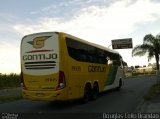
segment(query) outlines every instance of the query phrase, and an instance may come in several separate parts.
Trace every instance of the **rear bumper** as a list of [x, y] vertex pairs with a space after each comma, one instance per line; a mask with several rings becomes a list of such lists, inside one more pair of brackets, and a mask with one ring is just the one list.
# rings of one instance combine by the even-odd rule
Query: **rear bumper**
[[67, 95], [66, 90], [62, 89], [63, 90], [53, 91], [36, 91], [24, 90], [23, 88], [22, 93], [23, 98], [36, 101], [63, 101], [67, 100]]

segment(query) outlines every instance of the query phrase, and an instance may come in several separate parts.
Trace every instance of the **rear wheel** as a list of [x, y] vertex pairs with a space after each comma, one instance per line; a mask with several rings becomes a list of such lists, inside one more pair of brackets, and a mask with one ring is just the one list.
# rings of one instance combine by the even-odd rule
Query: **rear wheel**
[[83, 102], [86, 103], [91, 99], [91, 86], [87, 85], [86, 84], [84, 91], [84, 93]]
[[99, 87], [97, 83], [95, 83], [92, 90], [92, 99], [95, 100], [97, 99], [99, 92]]

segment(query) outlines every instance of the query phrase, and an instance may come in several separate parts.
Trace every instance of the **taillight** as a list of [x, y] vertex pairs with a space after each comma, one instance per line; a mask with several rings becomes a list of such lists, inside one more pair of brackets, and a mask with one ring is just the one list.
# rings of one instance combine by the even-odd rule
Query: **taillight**
[[63, 71], [59, 71], [59, 76], [58, 85], [56, 89], [57, 90], [58, 90], [62, 89], [66, 87], [65, 75]]
[[20, 77], [21, 82], [21, 86], [23, 89], [27, 89], [24, 83], [23, 72], [21, 72]]

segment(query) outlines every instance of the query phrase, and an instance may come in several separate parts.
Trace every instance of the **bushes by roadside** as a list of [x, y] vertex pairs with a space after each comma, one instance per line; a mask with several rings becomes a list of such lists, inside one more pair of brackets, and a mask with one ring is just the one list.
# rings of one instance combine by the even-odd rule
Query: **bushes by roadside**
[[0, 74], [0, 89], [12, 88], [19, 87], [20, 87], [20, 75], [12, 73], [10, 74]]
[[158, 95], [160, 95], [160, 81], [158, 82], [151, 87], [148, 92], [144, 97], [145, 100], [150, 100], [157, 96]]
[[141, 72], [132, 73], [132, 76], [143, 76], [152, 75], [156, 75], [156, 71], [151, 71], [153, 72], [145, 72], [139, 73]]

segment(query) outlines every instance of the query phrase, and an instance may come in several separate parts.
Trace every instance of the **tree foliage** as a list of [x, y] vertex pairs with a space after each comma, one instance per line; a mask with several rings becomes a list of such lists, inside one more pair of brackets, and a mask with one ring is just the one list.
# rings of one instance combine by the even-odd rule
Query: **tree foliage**
[[135, 46], [132, 51], [132, 56], [143, 56], [147, 54], [148, 60], [149, 61], [153, 58], [155, 57], [156, 62], [157, 70], [159, 70], [159, 62], [160, 46], [160, 35], [153, 36], [152, 34], [149, 34], [145, 35], [145, 36], [143, 40], [143, 44]]

